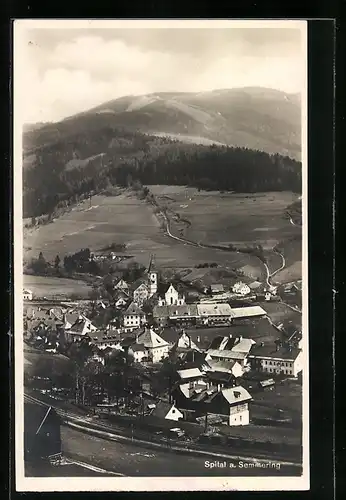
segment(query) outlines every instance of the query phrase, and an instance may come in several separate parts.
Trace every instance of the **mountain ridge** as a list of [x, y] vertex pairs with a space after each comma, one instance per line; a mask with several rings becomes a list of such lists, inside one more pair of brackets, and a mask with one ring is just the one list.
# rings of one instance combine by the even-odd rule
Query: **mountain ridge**
[[174, 137], [178, 140], [191, 142], [195, 136], [196, 142], [204, 140], [234, 147], [243, 147], [273, 154], [277, 153], [300, 160], [301, 140], [301, 107], [299, 94], [289, 94], [278, 90], [259, 87], [246, 87], [230, 89], [216, 89], [212, 91], [194, 92], [156, 92], [134, 96], [122, 96], [66, 118], [59, 122], [26, 127], [30, 131], [24, 132], [24, 146], [26, 150], [44, 146], [70, 134], [74, 130], [96, 129], [108, 126], [121, 127], [147, 134]]

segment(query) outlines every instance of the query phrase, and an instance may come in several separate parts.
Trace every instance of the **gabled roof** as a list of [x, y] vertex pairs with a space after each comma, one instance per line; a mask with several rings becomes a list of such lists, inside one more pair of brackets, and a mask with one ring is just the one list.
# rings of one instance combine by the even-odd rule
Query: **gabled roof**
[[144, 314], [142, 310], [135, 302], [131, 302], [131, 303], [128, 307], [124, 313], [126, 315], [144, 315]]
[[77, 320], [71, 327], [70, 331], [74, 333], [81, 333], [85, 330], [89, 331], [93, 330], [90, 328], [94, 326], [91, 321], [87, 318], [83, 316], [81, 318], [77, 319]]
[[129, 287], [129, 286], [125, 280], [121, 278], [116, 284], [114, 287], [114, 288], [119, 289], [128, 289]]
[[173, 408], [178, 411], [175, 407], [174, 405], [161, 401], [159, 401], [156, 405], [156, 407], [152, 410], [151, 415], [152, 416], [158, 417], [161, 418], [165, 418], [171, 409]]
[[202, 316], [231, 316], [232, 314], [232, 310], [229, 304], [225, 303], [220, 303], [210, 304], [204, 303], [206, 304], [197, 304], [197, 306], [198, 314]]
[[177, 373], [181, 380], [188, 380], [194, 378], [201, 378], [205, 376], [200, 370], [199, 368], [192, 368], [190, 369], [186, 369], [178, 370]]
[[137, 285], [134, 289], [134, 292], [138, 290], [139, 289], [145, 289], [149, 291], [149, 288], [147, 283], [143, 281], [142, 283], [138, 283], [138, 287]]
[[222, 284], [212, 284], [210, 287], [212, 292], [224, 292], [224, 285]]
[[191, 337], [184, 332], [181, 335], [177, 341], [175, 345], [178, 348], [185, 348], [199, 350], [197, 346], [191, 339]]
[[155, 348], [165, 346], [165, 345], [169, 345], [164, 339], [157, 334], [151, 329], [147, 328], [148, 329], [145, 329], [143, 333], [142, 333], [138, 336], [137, 343], [142, 344], [147, 348]]
[[220, 336], [215, 338], [214, 338], [210, 345], [210, 350], [231, 351], [238, 352], [247, 354], [255, 343], [252, 339], [250, 339], [239, 337]]
[[232, 312], [231, 314], [233, 318], [244, 318], [258, 316], [264, 316], [267, 314], [265, 310], [262, 307], [258, 306], [250, 306], [246, 307], [232, 308]]
[[232, 388], [222, 389], [221, 393], [228, 403], [231, 405], [251, 400], [252, 398], [248, 391], [244, 388], [240, 386], [239, 386]]
[[228, 373], [221, 371], [208, 371], [206, 375], [207, 379], [215, 383], [229, 382], [233, 380], [233, 376], [232, 373]]
[[213, 360], [209, 360], [205, 363], [207, 364], [207, 369], [209, 366], [210, 370], [207, 371], [213, 371], [227, 373], [232, 373], [232, 369], [236, 362], [235, 360], [227, 360], [219, 361]]
[[230, 359], [234, 360], [238, 360], [240, 361], [245, 359], [247, 355], [247, 353], [230, 350], [209, 349], [208, 351], [208, 355], [220, 358]]
[[127, 293], [123, 290], [119, 290], [115, 295], [115, 299], [114, 300], [116, 301], [120, 299], [129, 300], [129, 294]]
[[302, 351], [301, 349], [295, 347], [289, 348], [286, 346], [282, 346], [277, 349], [276, 345], [270, 344], [262, 345], [254, 345], [251, 350], [249, 354], [250, 357], [257, 357], [262, 358], [290, 360], [294, 361]]
[[135, 343], [131, 345], [131, 348], [133, 352], [143, 352], [147, 351], [147, 347], [142, 343]]
[[155, 260], [155, 256], [151, 254], [149, 264], [147, 269], [147, 273], [153, 272], [157, 272], [157, 270]]
[[170, 318], [197, 317], [198, 315], [197, 306], [194, 304], [187, 304], [183, 305], [179, 305], [159, 306], [155, 306], [153, 310], [153, 316], [157, 318]]

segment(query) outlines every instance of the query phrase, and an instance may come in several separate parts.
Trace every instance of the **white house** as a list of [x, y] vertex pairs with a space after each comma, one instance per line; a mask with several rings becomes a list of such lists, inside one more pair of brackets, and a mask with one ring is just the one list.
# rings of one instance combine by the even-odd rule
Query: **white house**
[[248, 391], [244, 388], [240, 386], [236, 386], [238, 387], [224, 389], [221, 391], [222, 395], [229, 405], [229, 426], [239, 426], [248, 425], [250, 421], [249, 412], [249, 407], [248, 405], [252, 398]]
[[141, 343], [136, 343], [132, 345], [131, 345], [129, 349], [129, 351], [132, 355], [134, 359], [134, 361], [139, 363], [144, 361], [145, 360], [150, 360], [150, 351], [148, 347]]
[[142, 283], [134, 290], [133, 295], [133, 301], [137, 304], [141, 306], [143, 306], [144, 302], [150, 297], [150, 288], [146, 283]]
[[158, 303], [159, 306], [185, 305], [185, 296], [177, 291], [172, 284], [170, 284], [167, 289], [164, 295], [164, 297], [160, 297]]
[[302, 350], [295, 347], [265, 344], [264, 343], [253, 346], [249, 354], [248, 358], [252, 368], [260, 372], [297, 377], [299, 372], [303, 369], [303, 357]]
[[233, 293], [234, 293], [241, 296], [245, 296], [249, 294], [250, 294], [251, 290], [249, 286], [246, 284], [242, 282], [237, 282], [233, 287], [232, 289]]
[[126, 292], [130, 291], [129, 290], [129, 287], [125, 280], [121, 279], [120, 279], [114, 287], [114, 289], [119, 290]]
[[181, 419], [183, 419], [183, 415], [176, 406], [162, 401], [160, 401], [151, 412], [150, 415], [155, 417], [162, 418], [169, 420], [177, 421]]
[[124, 313], [123, 318], [123, 326], [127, 331], [131, 331], [138, 328], [146, 323], [146, 315], [142, 310], [136, 302], [132, 302], [129, 306]]
[[31, 301], [33, 298], [33, 293], [32, 291], [28, 289], [24, 289], [23, 292], [23, 300], [27, 300]]
[[[170, 349], [171, 345], [167, 342], [150, 328], [146, 328], [143, 332], [137, 336], [136, 344], [143, 345], [147, 350], [149, 359], [154, 363], [160, 362], [162, 359], [167, 357]], [[133, 350], [134, 345], [130, 346]]]
[[73, 325], [65, 332], [70, 339], [74, 341], [78, 341], [82, 339], [86, 336], [97, 330], [96, 326], [92, 324], [92, 323], [89, 319], [82, 315], [81, 315]]

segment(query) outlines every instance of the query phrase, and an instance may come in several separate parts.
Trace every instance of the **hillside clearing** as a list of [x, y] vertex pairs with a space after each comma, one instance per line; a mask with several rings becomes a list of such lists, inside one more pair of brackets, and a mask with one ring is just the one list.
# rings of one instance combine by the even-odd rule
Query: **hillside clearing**
[[24, 237], [25, 259], [36, 258], [41, 250], [47, 260], [52, 261], [58, 253], [62, 259], [64, 255], [73, 253], [83, 248], [88, 248], [92, 251], [97, 251], [114, 242], [126, 244], [127, 254], [132, 256], [142, 264], [147, 265], [150, 254], [154, 253], [158, 265], [162, 267], [194, 267], [197, 263], [215, 262], [221, 265], [232, 267], [241, 267], [248, 264], [257, 265], [256, 261], [252, 262], [251, 256], [241, 255], [234, 252], [227, 253], [213, 249], [195, 248], [169, 238], [160, 227], [160, 223], [154, 214], [151, 205], [137, 198], [133, 193], [125, 192], [117, 196], [107, 196], [97, 195], [92, 198], [92, 207], [89, 206], [89, 201], [82, 202], [69, 212], [64, 214], [53, 222], [25, 232]]
[[93, 289], [82, 281], [78, 280], [63, 278], [28, 275], [23, 275], [23, 282], [24, 286], [32, 291], [35, 298], [40, 298], [44, 297], [51, 298], [59, 295], [63, 295], [67, 296], [73, 294], [77, 295], [81, 298], [87, 298], [89, 293]]

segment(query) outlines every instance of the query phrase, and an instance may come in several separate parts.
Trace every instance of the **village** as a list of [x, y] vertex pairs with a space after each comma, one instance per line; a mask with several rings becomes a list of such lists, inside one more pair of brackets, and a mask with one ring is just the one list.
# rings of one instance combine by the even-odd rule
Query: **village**
[[[302, 337], [301, 328], [288, 322], [273, 322], [265, 309], [267, 305], [281, 301], [276, 286], [266, 287], [257, 282], [247, 284], [239, 280], [230, 287], [223, 283], [198, 284], [193, 291], [193, 277], [189, 283], [186, 277], [178, 282], [164, 281], [152, 255], [142, 277], [131, 283], [119, 276], [112, 285], [112, 299], [72, 300], [67, 298], [53, 301], [36, 298], [31, 290], [24, 289], [24, 352], [42, 353], [36, 357], [34, 372], [25, 376], [25, 392], [36, 398], [47, 396], [53, 401], [66, 402], [90, 409], [93, 418], [112, 420], [125, 430], [130, 417], [132, 433], [134, 428], [148, 435], [169, 433], [179, 440], [191, 440], [196, 430], [201, 441], [221, 437], [261, 443], [272, 451], [272, 441], [282, 450], [291, 444], [295, 454], [301, 455], [301, 387], [303, 364]], [[45, 361], [47, 356], [69, 359], [72, 363], [70, 373], [53, 373]], [[281, 291], [287, 295], [301, 292], [294, 283]]]

